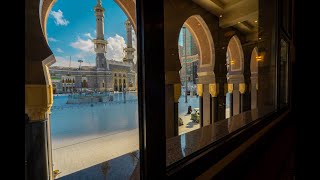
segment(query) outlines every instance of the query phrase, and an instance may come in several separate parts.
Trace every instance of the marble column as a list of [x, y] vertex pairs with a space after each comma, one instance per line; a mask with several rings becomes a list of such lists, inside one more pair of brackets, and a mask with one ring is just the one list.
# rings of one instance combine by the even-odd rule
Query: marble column
[[118, 79], [117, 82], [117, 91], [120, 92], [120, 88], [119, 83], [120, 85], [119, 80], [121, 79]]
[[222, 120], [226, 118], [226, 98], [227, 88], [227, 84], [223, 82], [220, 82], [218, 87], [217, 87], [219, 90], [219, 92], [223, 92], [224, 93], [219, 93], [216, 98], [217, 98], [217, 110], [218, 110], [217, 114], [218, 118], [217, 121], [218, 121]]
[[25, 141], [25, 169], [27, 177], [24, 178], [34, 180], [53, 179], [53, 169], [51, 151], [50, 122], [49, 124], [49, 112], [53, 102], [53, 96], [52, 83], [50, 78], [49, 67], [56, 62], [55, 58], [48, 44], [45, 26], [47, 16], [46, 14], [53, 5], [54, 1], [46, 1], [34, 0], [32, 1], [25, 1], [25, 51], [25, 77]]
[[230, 117], [233, 116], [233, 105], [234, 107], [233, 102], [233, 84], [228, 83], [228, 89], [227, 90], [230, 95], [229, 98], [230, 96], [230, 107], [229, 105], [230, 109]]
[[210, 124], [212, 124], [218, 120], [218, 110], [217, 97], [219, 89], [218, 84], [214, 83], [215, 84], [209, 84], [209, 91], [211, 96], [210, 97], [210, 107], [211, 111], [210, 116]]
[[212, 124], [210, 123], [211, 119], [211, 96], [209, 90], [209, 84], [203, 84], [203, 88], [202, 103], [202, 110], [203, 114], [202, 118], [203, 126], [206, 126]]
[[234, 86], [233, 93], [233, 113], [231, 114], [236, 115], [240, 113], [240, 95], [239, 88], [239, 84], [236, 83], [232, 86]]
[[180, 135], [179, 134], [179, 118], [178, 114], [179, 110], [178, 112], [179, 108], [178, 110], [179, 99], [181, 95], [181, 84], [175, 84], [173, 85], [174, 89], [174, 136]]
[[199, 106], [200, 116], [200, 120], [199, 124], [200, 122], [200, 127], [203, 127], [203, 84], [197, 84], [197, 92], [199, 96]]
[[181, 94], [181, 84], [177, 83], [178, 84], [167, 84], [166, 87], [166, 93], [165, 91], [166, 97], [166, 101], [165, 99], [166, 105], [165, 104], [166, 111], [166, 138], [170, 138], [171, 137], [176, 136], [179, 134], [178, 129], [178, 106], [179, 98]]
[[53, 102], [52, 89], [52, 85], [25, 85], [25, 145], [26, 149], [25, 150], [25, 162], [27, 174], [28, 179], [42, 180], [43, 179], [51, 179], [50, 175], [52, 174], [51, 155], [51, 142], [50, 135], [49, 112]]
[[251, 77], [251, 109], [256, 109], [257, 107], [257, 97], [258, 83], [257, 85], [258, 78], [256, 77]]
[[30, 121], [28, 117], [27, 120], [25, 124], [25, 163], [26, 167], [25, 168], [28, 179], [32, 179], [36, 180], [49, 179], [50, 170], [49, 167], [49, 153], [50, 149], [48, 149], [48, 138], [47, 133], [48, 135], [47, 122], [48, 122], [46, 119], [42, 120], [34, 121]]
[[240, 83], [239, 85], [240, 99], [240, 113], [244, 112], [243, 111], [243, 105], [244, 101], [243, 103], [244, 98], [244, 94], [246, 90], [246, 88], [245, 83]]

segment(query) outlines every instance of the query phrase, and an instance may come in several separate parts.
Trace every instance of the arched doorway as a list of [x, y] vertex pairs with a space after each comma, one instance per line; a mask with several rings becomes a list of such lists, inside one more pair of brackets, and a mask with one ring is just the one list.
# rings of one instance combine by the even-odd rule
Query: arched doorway
[[82, 84], [82, 88], [88, 88], [87, 80], [85, 79], [83, 79]]
[[[30, 105], [35, 102], [26, 103], [26, 113], [33, 121], [45, 120], [44, 124], [45, 128], [44, 133], [44, 139], [49, 143], [39, 143], [44, 145], [48, 151], [46, 155], [37, 152], [34, 157], [39, 160], [38, 156], [44, 159], [46, 159], [48, 167], [43, 166], [43, 169], [46, 169], [47, 176], [52, 176], [52, 164], [51, 150], [50, 123], [49, 115], [51, 107], [53, 103], [52, 85], [48, 68], [52, 64], [56, 62], [56, 59], [48, 45], [48, 39], [46, 29], [48, 16], [52, 7], [56, 0], [36, 0], [34, 1], [28, 1], [26, 7], [26, 42], [30, 42], [34, 43], [31, 48], [26, 47], [26, 74], [27, 74], [25, 83], [26, 87], [26, 97], [32, 97], [40, 103], [37, 107]], [[124, 11], [133, 25], [135, 31], [136, 30], [135, 15], [135, 0], [115, 0]], [[35, 171], [39, 171], [38, 174], [40, 178], [44, 174], [42, 170], [37, 168]], [[74, 89], [74, 86], [63, 86], [64, 90]], [[76, 86], [81, 87], [81, 78]], [[37, 68], [37, 72], [28, 71]], [[112, 83], [110, 83], [110, 90], [112, 86]], [[33, 84], [37, 84], [37, 86], [32, 86]], [[42, 92], [37, 94], [36, 92]], [[33, 114], [32, 112], [38, 112]], [[85, 84], [87, 84], [86, 80]]]
[[[211, 33], [206, 23], [200, 15], [191, 15], [184, 23], [179, 33], [178, 43], [179, 65], [180, 65], [179, 72], [180, 77], [179, 78], [181, 86], [181, 96], [174, 98], [178, 107], [177, 115], [173, 118], [178, 120], [179, 130], [179, 134], [204, 126], [211, 124], [214, 121], [211, 112], [212, 102], [216, 95], [213, 87], [211, 92], [209, 88], [215, 85], [214, 65], [215, 61], [214, 45]], [[192, 119], [191, 116], [193, 117], [195, 125], [192, 129], [185, 130], [183, 127], [187, 125], [186, 119]], [[189, 117], [180, 115], [190, 113]]]
[[119, 91], [118, 88], [118, 83], [117, 79], [114, 79], [114, 91]]
[[244, 70], [244, 59], [242, 47], [241, 43], [239, 39], [235, 34], [230, 40], [228, 44], [226, 55], [227, 75], [227, 79], [228, 85], [227, 89], [228, 89], [226, 96], [226, 118], [239, 114], [242, 110], [242, 103], [243, 99], [242, 95], [244, 92], [244, 88], [245, 88], [243, 72]]
[[251, 109], [256, 109], [257, 107], [257, 99], [258, 81], [258, 62], [257, 58], [258, 56], [258, 52], [257, 47], [255, 47], [252, 52], [251, 57], [250, 66], [251, 78], [250, 76], [251, 82]]
[[[178, 43], [179, 56], [181, 67], [180, 72], [179, 70], [181, 85], [181, 97], [179, 97], [178, 112], [178, 121], [179, 131], [178, 129], [179, 134], [187, 133], [187, 132], [191, 131], [200, 127], [199, 107], [199, 98], [197, 95], [198, 71], [199, 61], [199, 51], [197, 43], [189, 28], [184, 24], [181, 29], [179, 36]], [[187, 128], [191, 126], [193, 128]]]
[[122, 80], [120, 78], [119, 81], [119, 85], [118, 83], [119, 87], [119, 91], [122, 92], [123, 88]]

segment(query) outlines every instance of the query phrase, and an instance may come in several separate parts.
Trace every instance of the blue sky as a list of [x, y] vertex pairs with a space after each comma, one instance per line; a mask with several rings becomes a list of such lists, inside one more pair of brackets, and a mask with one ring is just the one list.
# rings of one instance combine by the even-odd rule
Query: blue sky
[[[97, 2], [97, 0], [58, 0], [54, 5], [49, 15], [47, 23], [47, 33], [49, 45], [55, 56], [58, 61], [52, 66], [56, 65], [69, 66], [69, 56], [71, 56], [72, 62], [72, 66], [78, 66], [77, 59], [83, 59], [84, 61], [83, 65], [95, 65], [95, 54], [93, 50], [93, 44], [91, 40], [96, 37], [95, 29], [96, 27], [96, 23], [93, 9]], [[127, 17], [119, 6], [112, 0], [102, 0], [102, 5], [105, 9], [104, 30], [105, 39], [108, 39], [107, 55], [107, 59], [112, 59], [121, 61], [124, 55], [123, 50], [125, 46], [126, 36], [124, 23], [127, 19]], [[133, 41], [133, 46], [136, 47], [136, 39], [134, 34]]]

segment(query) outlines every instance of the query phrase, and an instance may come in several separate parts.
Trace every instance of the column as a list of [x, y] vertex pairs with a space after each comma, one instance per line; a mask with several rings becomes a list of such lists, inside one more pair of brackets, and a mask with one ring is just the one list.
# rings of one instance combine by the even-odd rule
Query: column
[[35, 180], [49, 179], [52, 173], [51, 171], [52, 165], [50, 164], [51, 160], [51, 144], [50, 135], [49, 112], [53, 102], [52, 85], [25, 85], [25, 149], [25, 157], [26, 169], [28, 178], [32, 177], [31, 178]]
[[197, 92], [199, 96], [199, 103], [200, 119], [200, 127], [203, 127], [203, 84], [197, 84]]
[[179, 99], [181, 95], [181, 84], [174, 84], [174, 136], [180, 135], [179, 134], [179, 124], [178, 107]]
[[240, 83], [239, 85], [240, 99], [240, 113], [244, 112], [243, 111], [243, 105], [244, 101], [243, 103], [244, 98], [244, 94], [246, 90], [246, 88], [245, 83]]
[[120, 92], [119, 81], [121, 79], [117, 79], [117, 91]]
[[166, 84], [166, 93], [165, 91], [166, 96], [165, 100], [166, 118], [166, 138], [177, 136], [179, 132], [178, 131], [178, 106], [179, 98], [181, 94], [181, 84], [177, 83], [175, 84]]
[[257, 92], [258, 88], [257, 79], [259, 78], [255, 78], [251, 77], [251, 109], [256, 109], [257, 107]]
[[230, 107], [229, 105], [230, 109], [230, 117], [233, 116], [233, 84], [228, 83], [227, 90], [227, 91], [230, 95]]
[[218, 109], [217, 98], [219, 87], [216, 87], [219, 85], [215, 83], [212, 84], [209, 84], [209, 91], [211, 96], [210, 97], [211, 102], [210, 105], [211, 112], [210, 115], [210, 124], [212, 124], [218, 120]]
[[218, 118], [217, 121], [225, 119], [226, 118], [225, 114], [226, 116], [226, 98], [227, 88], [227, 84], [222, 81], [221, 82], [221, 78], [219, 79], [218, 79], [220, 83], [218, 84], [217, 88], [219, 88], [218, 92], [222, 92], [224, 93], [219, 93], [216, 98], [217, 98], [217, 110], [218, 110], [217, 114]]
[[25, 1], [25, 54], [26, 52], [25, 61], [25, 139], [25, 171], [26, 179], [31, 180], [53, 179], [51, 148], [51, 143], [49, 121], [49, 111], [53, 101], [52, 89], [52, 85], [50, 81], [49, 66], [55, 62], [55, 59], [47, 43], [44, 25], [42, 29], [42, 24], [45, 24], [44, 19], [39, 12], [39, 4], [45, 12], [48, 7], [44, 5], [42, 7], [43, 1], [37, 0]]
[[236, 115], [240, 113], [240, 95], [239, 88], [239, 84], [235, 84], [237, 83], [233, 84], [233, 115]]
[[203, 120], [202, 123], [203, 126], [206, 126], [212, 124], [210, 123], [211, 121], [211, 96], [209, 90], [209, 84], [203, 84], [202, 102], [202, 110], [203, 114], [202, 119]]

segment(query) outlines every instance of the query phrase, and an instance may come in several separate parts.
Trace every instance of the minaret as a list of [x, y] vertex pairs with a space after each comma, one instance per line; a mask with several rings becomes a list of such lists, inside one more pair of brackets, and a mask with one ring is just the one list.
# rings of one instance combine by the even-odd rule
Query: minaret
[[103, 8], [101, 4], [101, 0], [97, 0], [97, 4], [94, 8], [96, 19], [96, 39], [93, 40], [94, 45], [94, 49], [96, 53], [96, 69], [99, 70], [105, 70], [107, 69], [106, 62], [105, 54], [107, 51], [106, 47], [108, 42], [105, 40], [104, 39], [104, 13], [105, 9]]
[[133, 64], [133, 60], [134, 56], [133, 53], [135, 50], [132, 46], [132, 28], [131, 24], [129, 20], [128, 19], [125, 23], [126, 28], [127, 42], [127, 46], [128, 47], [124, 48], [125, 53], [125, 57], [123, 59], [124, 62], [129, 62]]

